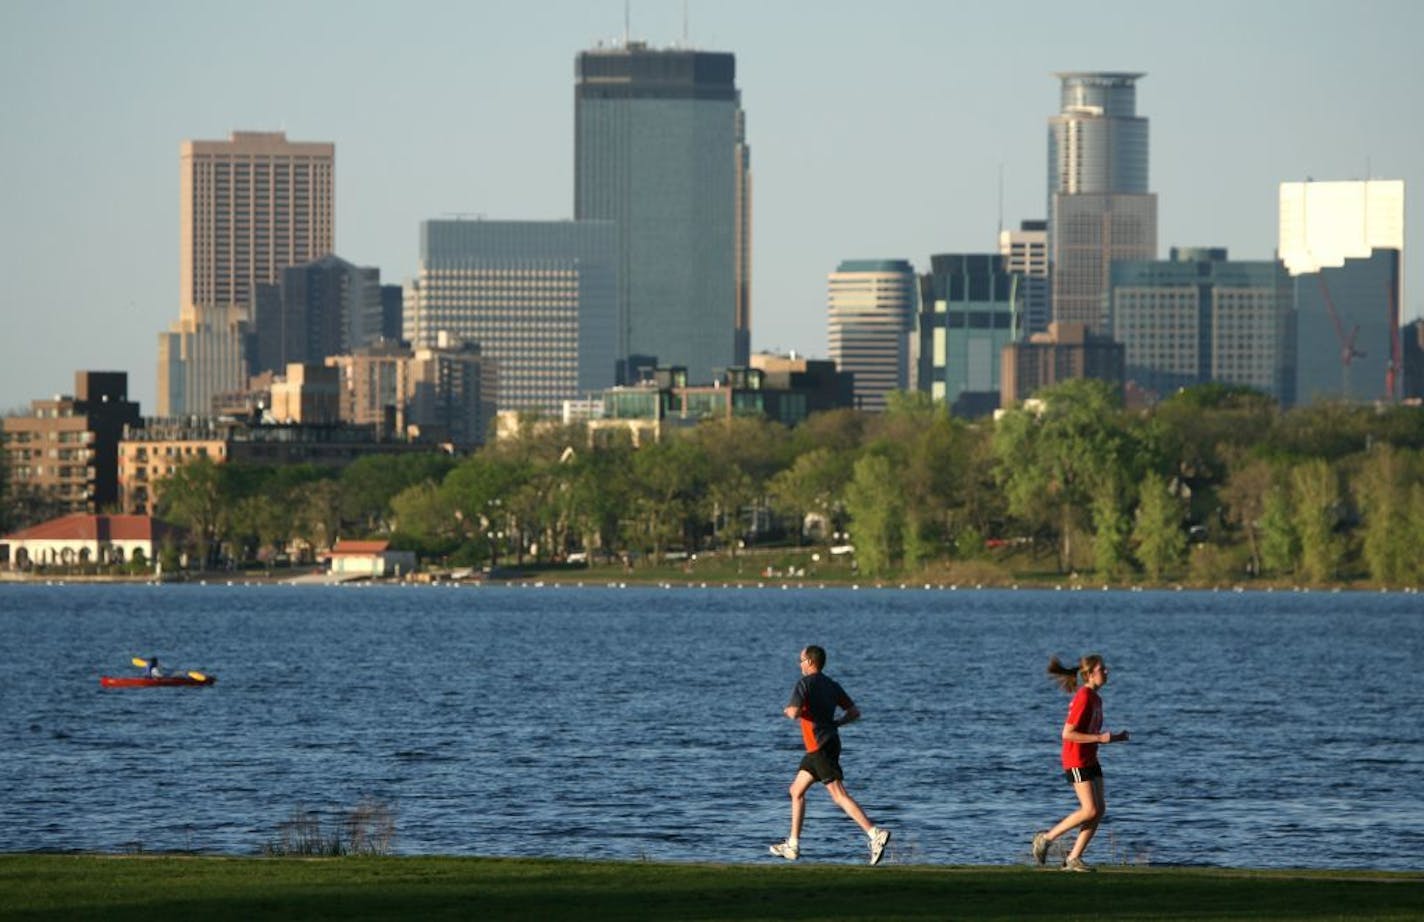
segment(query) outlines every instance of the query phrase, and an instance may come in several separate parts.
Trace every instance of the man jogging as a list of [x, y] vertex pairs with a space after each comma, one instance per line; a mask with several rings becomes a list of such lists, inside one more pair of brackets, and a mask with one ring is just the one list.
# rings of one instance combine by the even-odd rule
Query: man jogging
[[[805, 814], [805, 793], [817, 781], [824, 783], [832, 799], [869, 836], [869, 863], [874, 866], [880, 862], [891, 833], [872, 824], [858, 804], [845, 789], [839, 759], [841, 746], [837, 727], [858, 720], [860, 712], [841, 686], [822, 672], [827, 656], [823, 648], [811, 645], [800, 652], [800, 670], [802, 674], [784, 711], [786, 717], [800, 720], [806, 754], [789, 789], [791, 801], [791, 829], [789, 837], [783, 842], [770, 846], [770, 853], [794, 861], [799, 857], [799, 837]], [[838, 707], [844, 712], [839, 720], [834, 716]]]

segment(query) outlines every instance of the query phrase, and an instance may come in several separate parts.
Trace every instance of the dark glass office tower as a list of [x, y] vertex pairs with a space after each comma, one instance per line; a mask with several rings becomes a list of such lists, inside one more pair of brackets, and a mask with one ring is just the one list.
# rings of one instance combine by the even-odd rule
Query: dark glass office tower
[[1049, 120], [1048, 145], [1049, 242], [1052, 280], [1051, 311], [1056, 323], [1081, 322], [1094, 331], [1106, 331], [1107, 299], [1111, 278], [1111, 264], [1116, 260], [1152, 260], [1156, 258], [1157, 197], [1148, 191], [1148, 121], [1136, 114], [1135, 82], [1144, 75], [1134, 73], [1072, 72], [1056, 74], [1062, 82], [1060, 113]]
[[739, 341], [745, 346], [749, 309], [745, 296], [749, 215], [748, 155], [743, 134], [734, 56], [729, 53], [652, 49], [637, 41], [617, 47], [585, 51], [578, 56], [575, 108], [575, 217], [579, 220], [610, 220], [617, 223], [619, 296], [618, 360], [637, 355], [655, 357], [659, 366], [686, 366], [693, 381], [711, 381], [716, 371], [738, 364]]

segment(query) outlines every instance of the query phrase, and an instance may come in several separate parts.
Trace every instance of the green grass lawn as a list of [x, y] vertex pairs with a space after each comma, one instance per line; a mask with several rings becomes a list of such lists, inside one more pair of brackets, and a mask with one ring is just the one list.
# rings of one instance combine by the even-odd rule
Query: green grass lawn
[[1027, 867], [965, 868], [888, 865], [877, 867], [788, 864], [719, 865], [462, 858], [227, 858], [178, 856], [0, 855], [0, 919], [263, 919], [429, 919], [874, 919], [1418, 919], [1424, 916], [1424, 874], [1298, 871], [1266, 872], [1108, 867], [1088, 876]]

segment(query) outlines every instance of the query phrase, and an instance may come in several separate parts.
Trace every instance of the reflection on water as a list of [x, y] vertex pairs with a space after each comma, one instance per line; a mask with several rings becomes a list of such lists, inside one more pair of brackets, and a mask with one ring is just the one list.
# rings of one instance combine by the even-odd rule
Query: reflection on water
[[[0, 661], [0, 849], [258, 851], [299, 808], [340, 812], [370, 798], [395, 808], [397, 852], [759, 862], [787, 829], [786, 787], [798, 761], [799, 733], [779, 712], [797, 675], [796, 651], [812, 641], [829, 649], [828, 671], [858, 700], [866, 719], [844, 732], [847, 785], [875, 820], [896, 830], [890, 861], [1000, 864], [1027, 860], [1028, 835], [1069, 811], [1073, 799], [1057, 768], [1058, 733], [1068, 701], [1042, 674], [1048, 656], [1102, 651], [1114, 669], [1104, 695], [1108, 725], [1133, 731], [1133, 743], [1104, 749], [1109, 815], [1092, 853], [1098, 862], [1417, 869], [1424, 865], [1424, 682], [1424, 611], [1413, 595], [725, 589], [10, 586], [0, 588], [0, 625], [9, 647]], [[821, 791], [811, 793], [802, 860], [863, 861], [862, 837]], [[214, 688], [100, 690], [100, 673], [129, 671], [133, 654], [218, 675]]]

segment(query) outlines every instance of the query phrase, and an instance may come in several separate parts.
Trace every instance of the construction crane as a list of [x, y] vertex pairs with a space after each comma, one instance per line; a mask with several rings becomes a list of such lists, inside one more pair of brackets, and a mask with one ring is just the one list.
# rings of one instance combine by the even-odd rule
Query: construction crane
[[1365, 357], [1366, 353], [1356, 348], [1356, 341], [1360, 327], [1355, 323], [1347, 335], [1341, 318], [1334, 305], [1329, 290], [1324, 271], [1317, 271], [1317, 276], [1327, 311], [1333, 323], [1340, 348], [1341, 374], [1341, 397], [1349, 397], [1350, 368], [1354, 357]]

